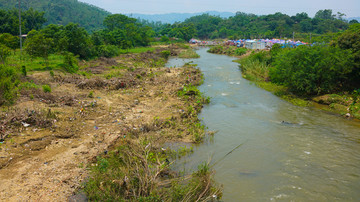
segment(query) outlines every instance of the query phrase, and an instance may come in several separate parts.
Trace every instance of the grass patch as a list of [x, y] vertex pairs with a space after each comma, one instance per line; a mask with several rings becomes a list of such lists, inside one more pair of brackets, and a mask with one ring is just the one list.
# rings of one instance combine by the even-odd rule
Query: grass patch
[[44, 61], [44, 59], [39, 57], [37, 58], [33, 58], [23, 52], [23, 54], [20, 54], [20, 51], [17, 51], [11, 55], [7, 60], [9, 65], [14, 66], [25, 66], [27, 71], [45, 71], [53, 69], [59, 69], [63, 68], [58, 66], [63, 63], [64, 59], [64, 56], [57, 54], [50, 54], [47, 61]]
[[136, 53], [141, 53], [148, 52], [148, 51], [152, 52], [157, 48], [153, 47], [137, 47], [130, 49], [126, 49], [120, 50], [120, 54]]
[[187, 49], [183, 51], [179, 54], [179, 58], [200, 58], [200, 54], [199, 56], [193, 49]]

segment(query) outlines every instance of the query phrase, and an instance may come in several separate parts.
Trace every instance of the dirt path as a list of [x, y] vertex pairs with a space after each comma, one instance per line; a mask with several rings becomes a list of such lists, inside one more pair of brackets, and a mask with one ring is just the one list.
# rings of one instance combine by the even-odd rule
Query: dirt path
[[[185, 107], [184, 103], [177, 97], [176, 93], [189, 79], [189, 75], [183, 68], [173, 69], [162, 68], [148, 69], [144, 68], [134, 72], [127, 70], [121, 70], [124, 80], [118, 83], [136, 80], [132, 86], [114, 89], [108, 84], [104, 87], [92, 86], [88, 89], [79, 88], [79, 82], [84, 82], [85, 78], [80, 81], [72, 82], [63, 80], [71, 80], [74, 76], [64, 76], [61, 82], [48, 76], [48, 72], [37, 73], [31, 76], [51, 82], [53, 89], [52, 93], [55, 97], [55, 101], [49, 102], [41, 98], [30, 99], [23, 96], [14, 108], [4, 112], [9, 117], [14, 109], [31, 111], [47, 111], [47, 120], [51, 120], [52, 126], [43, 128], [34, 125], [26, 126], [24, 122], [10, 134], [1, 146], [0, 155], [0, 201], [67, 201], [69, 196], [73, 195], [76, 190], [81, 187], [88, 174], [86, 166], [94, 161], [98, 155], [102, 154], [115, 144], [123, 139], [132, 138], [138, 133], [145, 133], [144, 126], [154, 122], [154, 118], [163, 119], [171, 117], [180, 117]], [[180, 138], [183, 141], [191, 141], [191, 137], [173, 135], [165, 139], [176, 141]], [[72, 103], [58, 100], [64, 95], [72, 97]], [[88, 97], [90, 91], [93, 91], [94, 98]], [[200, 75], [194, 75], [194, 79], [200, 79]], [[48, 118], [52, 113], [56, 115], [52, 118]]]

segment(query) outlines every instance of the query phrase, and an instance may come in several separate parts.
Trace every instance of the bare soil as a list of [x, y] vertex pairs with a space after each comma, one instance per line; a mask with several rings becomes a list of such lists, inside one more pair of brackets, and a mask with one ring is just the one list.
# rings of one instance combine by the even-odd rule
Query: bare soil
[[[166, 124], [165, 120], [182, 123], [184, 118], [184, 114], [189, 104], [177, 96], [177, 91], [189, 82], [195, 84], [201, 81], [200, 71], [190, 68], [154, 68], [134, 66], [134, 62], [140, 62], [145, 67], [148, 61], [156, 61], [158, 56], [150, 53], [127, 55], [112, 59], [102, 58], [96, 61], [82, 63], [82, 71], [90, 72], [92, 76], [73, 75], [55, 71], [55, 77], [50, 76], [49, 72], [33, 72], [28, 78], [38, 84], [49, 84], [52, 89], [52, 93], [45, 93], [40, 89], [24, 90], [15, 105], [9, 108], [3, 108], [0, 117], [0, 132], [4, 141], [0, 146], [0, 201], [67, 201], [85, 181], [88, 175], [87, 165], [93, 163], [97, 156], [104, 153], [120, 141], [135, 140], [137, 136], [150, 134], [159, 140], [155, 141], [160, 144], [166, 141], [178, 141], [193, 142], [192, 137], [187, 134], [186, 126], [171, 126]], [[106, 79], [104, 75], [115, 71], [119, 76]], [[176, 51], [173, 47], [171, 55], [176, 55]]]

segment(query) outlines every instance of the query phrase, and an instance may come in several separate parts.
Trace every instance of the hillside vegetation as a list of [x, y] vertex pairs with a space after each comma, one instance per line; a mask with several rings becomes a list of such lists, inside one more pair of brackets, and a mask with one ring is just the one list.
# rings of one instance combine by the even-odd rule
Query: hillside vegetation
[[[45, 13], [44, 17], [48, 20], [45, 25], [53, 24], [66, 25], [71, 22], [73, 23], [77, 23], [83, 27], [88, 31], [92, 31], [103, 27], [102, 24], [106, 16], [110, 15], [110, 13], [102, 9], [92, 5], [74, 0], [21, 0], [21, 8], [24, 10], [28, 10], [31, 8], [38, 11], [44, 11]], [[0, 9], [11, 9], [18, 8], [18, 0], [0, 0]]]

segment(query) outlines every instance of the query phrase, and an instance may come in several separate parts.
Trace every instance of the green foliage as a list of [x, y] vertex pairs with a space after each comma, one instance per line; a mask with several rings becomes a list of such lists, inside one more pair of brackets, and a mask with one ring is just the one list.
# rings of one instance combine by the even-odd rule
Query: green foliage
[[166, 59], [166, 60], [170, 57], [171, 53], [169, 50], [165, 50], [161, 52], [160, 51], [161, 56]]
[[101, 45], [96, 47], [97, 52], [97, 56], [102, 57], [110, 58], [113, 57], [120, 55], [120, 50], [117, 46], [113, 45]]
[[148, 52], [148, 51], [152, 52], [156, 49], [153, 47], [136, 47], [134, 48], [123, 50], [120, 51], [121, 54], [136, 53], [141, 53]]
[[309, 95], [327, 93], [336, 91], [346, 84], [348, 78], [347, 76], [353, 71], [353, 57], [350, 51], [342, 50], [340, 48], [324, 46], [317, 46], [311, 47], [305, 46], [301, 46], [291, 50], [286, 49], [276, 55], [273, 64], [273, 68], [270, 69], [270, 75], [271, 81], [285, 85], [292, 91], [298, 94], [304, 94]]
[[89, 98], [94, 98], [94, 92], [92, 91], [90, 91], [88, 95]]
[[34, 31], [30, 32], [31, 36], [27, 39], [25, 46], [25, 50], [30, 56], [35, 57], [41, 57], [47, 60], [49, 55], [51, 52], [52, 48], [53, 40], [50, 38], [45, 37], [44, 35], [38, 32]]
[[241, 69], [243, 74], [243, 77], [249, 80], [256, 81], [267, 81], [269, 76], [269, 70], [270, 66], [268, 65], [270, 58], [269, 53], [264, 51], [261, 51], [257, 53], [254, 52], [249, 56], [243, 59], [238, 60]]
[[27, 75], [27, 73], [26, 66], [22, 66], [21, 69], [22, 75], [26, 77]]
[[354, 89], [360, 88], [360, 24], [354, 24], [349, 27], [349, 29], [344, 32], [340, 35], [338, 37], [332, 44], [342, 49], [351, 51], [355, 61], [354, 64], [354, 68], [352, 72], [348, 75], [348, 79], [350, 80], [350, 86]]
[[0, 105], [7, 104], [11, 104], [15, 101], [17, 91], [16, 88], [19, 82], [19, 75], [15, 68], [4, 65], [0, 65]]
[[[4, 10], [0, 9], [0, 33], [8, 33], [14, 35], [19, 35], [19, 19], [18, 15], [19, 15], [18, 9], [17, 9], [13, 7], [9, 7], [10, 10]], [[44, 17], [44, 12], [35, 11], [34, 9], [30, 8], [29, 8], [22, 11], [22, 29], [23, 33], [26, 33], [32, 30], [36, 30], [40, 29], [42, 25], [47, 21]], [[9, 2], [9, 1], [5, 3], [14, 3], [18, 1], [16, 1]], [[2, 5], [2, 1], [4, 1], [5, 0], [0, 0], [0, 5]]]
[[[212, 173], [208, 164], [201, 164], [198, 169], [193, 174], [186, 177], [187, 180], [180, 178], [175, 178], [168, 176], [166, 180], [162, 182], [160, 177], [162, 172], [167, 173], [171, 173], [169, 161], [174, 151], [161, 151], [161, 149], [152, 147], [153, 143], [148, 141], [142, 141], [139, 145], [128, 144], [121, 146], [114, 151], [109, 153], [103, 157], [98, 157], [96, 164], [91, 167], [91, 176], [85, 186], [85, 190], [90, 201], [182, 201], [195, 201], [198, 199], [202, 201], [210, 197], [215, 194], [221, 199], [221, 189], [216, 186], [212, 178]], [[163, 182], [167, 186], [160, 186]]]
[[48, 85], [43, 85], [42, 88], [45, 93], [51, 93], [51, 87]]
[[97, 36], [96, 41], [102, 41], [107, 44], [115, 45], [123, 49], [131, 48], [137, 46], [147, 46], [150, 42], [150, 37], [151, 33], [150, 32], [151, 28], [142, 26], [141, 24], [137, 23], [136, 19], [128, 17], [124, 15], [120, 14], [115, 14], [106, 17], [104, 21], [104, 25], [105, 25], [107, 29], [97, 32]]
[[206, 14], [195, 16], [188, 19], [183, 23], [174, 23], [173, 25], [165, 24], [159, 24], [152, 26], [158, 36], [168, 36], [186, 39], [188, 38], [182, 36], [178, 28], [189, 26], [191, 26], [192, 37], [196, 36], [202, 39], [226, 38], [230, 39], [249, 38], [257, 38], [292, 37], [293, 32], [300, 33], [305, 33], [322, 34], [330, 32], [338, 32], [346, 29], [349, 24], [342, 18], [344, 14], [338, 13], [338, 16], [332, 14], [332, 10], [320, 10], [315, 18], [311, 18], [305, 13], [298, 13], [292, 17], [285, 14], [278, 12], [274, 14], [264, 15], [246, 14], [248, 13], [237, 12], [235, 16], [227, 18], [222, 18], [218, 16], [213, 16]]
[[236, 49], [235, 50], [234, 56], [235, 55], [240, 56], [246, 54], [247, 53], [247, 49], [243, 48], [238, 48]]
[[235, 46], [230, 46], [218, 45], [216, 46], [212, 46], [208, 51], [208, 52], [213, 53], [220, 54], [224, 54], [232, 56], [240, 56], [246, 54], [248, 50], [244, 48], [239, 48]]
[[81, 58], [90, 58], [91, 56], [91, 42], [88, 34], [86, 30], [78, 25], [79, 24], [70, 23], [67, 25], [58, 33], [60, 37], [58, 49], [60, 51], [67, 51], [79, 56]]
[[76, 57], [75, 57], [73, 53], [68, 52], [64, 52], [63, 54], [64, 56], [63, 67], [66, 71], [70, 73], [74, 73], [78, 71], [79, 67], [78, 66], [78, 61]]
[[180, 53], [178, 57], [181, 58], [200, 58], [200, 55], [196, 53], [193, 49], [187, 49], [181, 52]]
[[170, 41], [169, 37], [165, 36], [162, 36], [160, 41], [162, 42], [169, 43]]
[[17, 50], [15, 49], [19, 48], [19, 38], [8, 33], [2, 33], [4, 34], [0, 34], [0, 44], [2, 44], [14, 50]]
[[[22, 16], [24, 20], [24, 27], [29, 27], [23, 31], [26, 33], [33, 29], [39, 29], [45, 22], [45, 25], [52, 24], [66, 25], [71, 22], [80, 24], [83, 27], [88, 31], [93, 31], [98, 29], [103, 28], [103, 21], [110, 13], [102, 9], [90, 4], [81, 2], [77, 0], [37, 0], [35, 1], [25, 1], [21, 4], [23, 12]], [[0, 0], [1, 8], [8, 9], [13, 9], [18, 7], [18, 0]], [[17, 8], [14, 12], [14, 15], [17, 16]], [[14, 16], [14, 21], [18, 20], [18, 18]], [[30, 11], [33, 7], [34, 11]], [[17, 30], [19, 27], [17, 22], [17, 24]], [[14, 32], [13, 35], [19, 32]]]
[[9, 48], [6, 46], [2, 44], [0, 44], [0, 62], [1, 60], [2, 64], [5, 64], [6, 60], [11, 54], [11, 52], [10, 48]]

